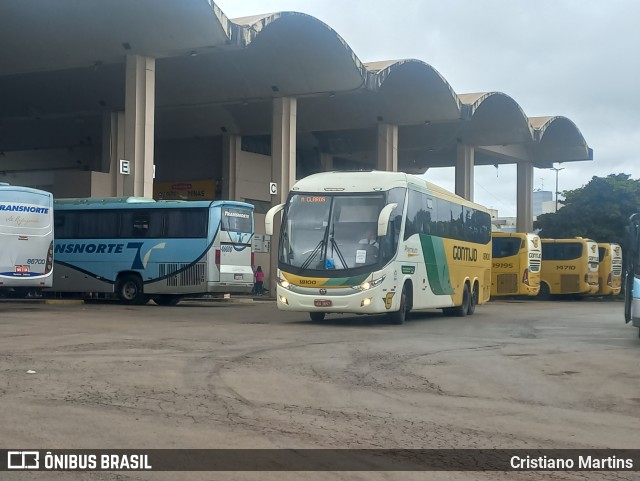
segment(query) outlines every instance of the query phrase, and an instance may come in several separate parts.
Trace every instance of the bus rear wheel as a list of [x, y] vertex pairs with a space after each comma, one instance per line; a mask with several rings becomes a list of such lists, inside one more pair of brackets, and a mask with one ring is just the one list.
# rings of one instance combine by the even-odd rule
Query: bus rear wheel
[[145, 303], [147, 299], [143, 292], [143, 286], [139, 277], [134, 275], [125, 275], [119, 279], [116, 285], [116, 291], [119, 298], [124, 304], [140, 305]]
[[309, 315], [312, 322], [322, 322], [325, 318], [325, 313], [323, 312], [310, 312]]
[[469, 301], [467, 312], [467, 315], [473, 315], [478, 302], [479, 296], [479, 286], [476, 282], [470, 296]]
[[471, 296], [469, 291], [469, 287], [466, 282], [463, 289], [463, 294], [462, 303], [460, 306], [445, 308], [443, 310], [444, 315], [454, 317], [462, 317], [466, 316], [469, 312], [469, 308], [471, 301]]
[[183, 296], [177, 295], [159, 295], [154, 297], [153, 296], [153, 300], [157, 305], [164, 306], [174, 306], [178, 304]]

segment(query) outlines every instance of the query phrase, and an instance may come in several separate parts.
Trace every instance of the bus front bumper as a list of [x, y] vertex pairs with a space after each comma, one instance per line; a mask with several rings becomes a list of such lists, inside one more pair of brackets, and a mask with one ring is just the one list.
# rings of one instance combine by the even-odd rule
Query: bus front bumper
[[367, 291], [358, 291], [350, 295], [335, 295], [301, 294], [278, 286], [276, 292], [277, 307], [281, 310], [303, 312], [347, 313], [362, 314], [376, 314], [398, 310], [399, 294], [392, 292], [386, 292], [379, 288], [374, 288]]

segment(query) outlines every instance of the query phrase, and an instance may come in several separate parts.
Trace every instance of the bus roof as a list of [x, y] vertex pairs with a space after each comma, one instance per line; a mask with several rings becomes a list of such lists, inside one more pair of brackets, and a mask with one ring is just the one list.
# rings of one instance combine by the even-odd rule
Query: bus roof
[[420, 177], [400, 172], [374, 171], [337, 171], [314, 174], [300, 180], [292, 187], [292, 191], [307, 192], [351, 192], [349, 193], [384, 191], [397, 187], [413, 186], [441, 198], [447, 198], [457, 203], [486, 211], [485, 207], [467, 200]]
[[0, 185], [0, 195], [5, 192], [17, 192], [28, 193], [37, 195], [41, 195], [49, 197], [52, 197], [52, 194], [49, 192], [34, 188], [14, 185], [7, 183], [2, 182]]
[[178, 207], [195, 208], [205, 208], [227, 206], [246, 208], [253, 210], [254, 206], [248, 203], [228, 200], [208, 201], [163, 200], [157, 201], [153, 199], [141, 197], [112, 197], [110, 198], [78, 198], [58, 199], [54, 200], [54, 207], [58, 210], [108, 209], [153, 208], [174, 208]]
[[539, 237], [537, 234], [531, 233], [506, 232], [498, 231], [492, 231], [491, 233], [492, 237], [507, 237], [522, 238]]
[[543, 238], [540, 240], [544, 243], [558, 243], [579, 242], [596, 242], [592, 240], [592, 239], [580, 237], [576, 237], [572, 238], [563, 238], [559, 239]]

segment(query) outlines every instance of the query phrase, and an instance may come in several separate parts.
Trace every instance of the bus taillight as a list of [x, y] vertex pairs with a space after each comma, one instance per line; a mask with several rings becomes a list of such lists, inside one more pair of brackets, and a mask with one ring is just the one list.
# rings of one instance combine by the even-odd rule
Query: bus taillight
[[612, 286], [612, 273], [609, 273], [607, 279], [607, 284], [608, 286]]
[[253, 251], [251, 254], [251, 265], [252, 269], [255, 264], [255, 255]]
[[527, 267], [524, 271], [522, 282], [526, 285], [529, 285], [529, 276], [528, 278], [529, 273], [529, 269]]
[[215, 263], [218, 267], [220, 264], [220, 251], [221, 250], [217, 249], [215, 251]]
[[587, 284], [589, 284], [589, 276], [590, 275], [586, 274], [584, 276], [584, 282]]
[[47, 274], [52, 271], [53, 263], [53, 253], [54, 251], [53, 240], [50, 244], [47, 254], [46, 260], [45, 269], [44, 273]]

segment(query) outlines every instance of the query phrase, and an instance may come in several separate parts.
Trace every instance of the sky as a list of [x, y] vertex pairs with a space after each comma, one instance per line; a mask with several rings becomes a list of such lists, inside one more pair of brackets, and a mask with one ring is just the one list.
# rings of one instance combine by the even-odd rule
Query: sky
[[[640, 179], [640, 163], [632, 149], [640, 144], [640, 62], [637, 50], [640, 45], [640, 2], [633, 0], [350, 0], [215, 0], [217, 4], [229, 18], [281, 11], [296, 11], [310, 14], [325, 22], [342, 36], [363, 62], [408, 58], [420, 59], [434, 67], [450, 84], [458, 94], [491, 91], [503, 92], [513, 98], [529, 117], [553, 115], [566, 116], [575, 123], [594, 152], [594, 161], [557, 164], [559, 192], [582, 187], [593, 177], [623, 172]], [[493, 166], [475, 167], [474, 201], [497, 210], [500, 216], [516, 216], [516, 165], [500, 165], [498, 169]], [[454, 190], [454, 168], [428, 170], [425, 178], [450, 190]], [[556, 172], [548, 169], [534, 169], [534, 189], [555, 191]]]

